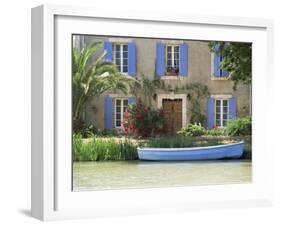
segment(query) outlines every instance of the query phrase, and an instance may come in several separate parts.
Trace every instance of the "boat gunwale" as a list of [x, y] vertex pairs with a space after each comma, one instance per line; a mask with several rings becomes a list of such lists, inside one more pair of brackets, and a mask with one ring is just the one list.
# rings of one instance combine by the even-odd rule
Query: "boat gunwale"
[[162, 148], [156, 147], [158, 148], [148, 147], [139, 147], [138, 146], [137, 151], [150, 151], [165, 152], [186, 151], [194, 151], [203, 150], [212, 149], [228, 147], [232, 146], [241, 145], [245, 143], [243, 140], [242, 141], [234, 143], [228, 144], [219, 145], [209, 146], [197, 147], [193, 147], [175, 148]]

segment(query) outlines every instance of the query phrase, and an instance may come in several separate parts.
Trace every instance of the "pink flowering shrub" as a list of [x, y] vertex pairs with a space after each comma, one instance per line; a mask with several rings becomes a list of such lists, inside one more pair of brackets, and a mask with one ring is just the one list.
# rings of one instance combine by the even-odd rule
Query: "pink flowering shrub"
[[123, 125], [123, 129], [126, 134], [129, 134], [137, 136], [146, 137], [152, 136], [154, 135], [162, 132], [164, 123], [163, 113], [163, 109], [157, 110], [153, 110], [143, 104], [140, 99], [138, 99], [136, 104], [134, 105], [129, 106], [127, 110], [124, 114]]

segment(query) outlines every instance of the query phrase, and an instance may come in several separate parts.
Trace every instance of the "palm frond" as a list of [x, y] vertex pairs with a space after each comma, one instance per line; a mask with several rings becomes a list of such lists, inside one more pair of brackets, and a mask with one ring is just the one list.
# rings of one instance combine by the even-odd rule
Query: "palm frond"
[[139, 82], [131, 76], [124, 75], [119, 72], [117, 67], [114, 64], [104, 61], [104, 57], [107, 52], [104, 51], [96, 58], [94, 62], [90, 64], [90, 60], [92, 57], [101, 46], [101, 42], [94, 42], [84, 48], [79, 52], [77, 49], [73, 48], [72, 54], [72, 58], [73, 90], [73, 102], [74, 118], [80, 117], [80, 114], [86, 102], [89, 98], [93, 96], [98, 97], [103, 93], [109, 91], [120, 91], [126, 94], [129, 92], [131, 87]]

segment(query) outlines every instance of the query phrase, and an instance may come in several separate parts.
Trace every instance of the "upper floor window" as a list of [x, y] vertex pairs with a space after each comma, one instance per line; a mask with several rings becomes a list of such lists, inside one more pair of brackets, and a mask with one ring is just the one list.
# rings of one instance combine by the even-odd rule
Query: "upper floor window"
[[218, 127], [225, 127], [227, 123], [228, 119], [228, 99], [216, 99], [215, 102], [215, 126]]
[[126, 44], [116, 43], [115, 45], [114, 43], [113, 54], [114, 62], [116, 65], [118, 69], [121, 73], [128, 73], [128, 44]]
[[[213, 54], [213, 76], [217, 78], [225, 78], [229, 76], [229, 75], [228, 71], [222, 70], [221, 68], [221, 64], [223, 60], [223, 58], [221, 54], [216, 52], [214, 53]], [[219, 48], [219, 44], [218, 43], [215, 47], [215, 49], [218, 49]]]
[[166, 71], [167, 75], [178, 75], [179, 73], [180, 56], [179, 45], [167, 45], [166, 48]]
[[156, 68], [155, 72], [157, 76], [164, 76], [168, 75], [167, 79], [171, 76], [188, 76], [188, 47], [187, 43], [181, 42], [174, 42], [171, 44], [166, 44], [160, 41], [156, 43]]
[[81, 35], [73, 35], [73, 47], [77, 49], [79, 50], [77, 51], [81, 51], [85, 46], [86, 40], [85, 41], [85, 36]]

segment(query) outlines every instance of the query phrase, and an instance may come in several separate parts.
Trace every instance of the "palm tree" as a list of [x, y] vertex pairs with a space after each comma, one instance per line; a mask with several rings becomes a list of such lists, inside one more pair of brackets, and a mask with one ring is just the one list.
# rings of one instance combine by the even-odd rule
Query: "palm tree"
[[135, 84], [136, 80], [130, 76], [124, 75], [120, 73], [115, 65], [111, 63], [104, 61], [105, 51], [98, 55], [95, 61], [90, 64], [90, 59], [97, 53], [96, 51], [102, 47], [102, 42], [94, 42], [84, 48], [79, 52], [76, 48], [73, 48], [72, 55], [73, 60], [72, 67], [73, 81], [72, 85], [73, 107], [73, 118], [74, 122], [81, 123], [81, 113], [84, 107], [86, 102], [92, 97], [98, 97], [105, 92], [110, 90], [115, 91], [119, 90], [126, 94], [128, 93], [131, 82]]

